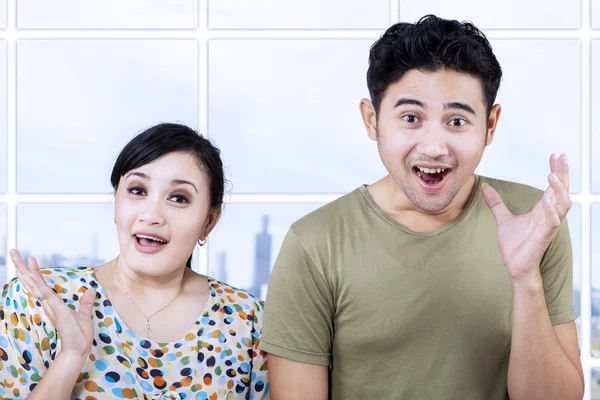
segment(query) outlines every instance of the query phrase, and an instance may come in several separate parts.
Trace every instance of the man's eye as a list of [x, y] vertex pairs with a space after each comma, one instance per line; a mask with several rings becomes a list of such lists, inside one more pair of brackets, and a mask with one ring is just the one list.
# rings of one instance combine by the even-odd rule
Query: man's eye
[[454, 127], [460, 127], [465, 125], [466, 123], [466, 121], [464, 119], [460, 118], [455, 118], [450, 121], [450, 125]]
[[410, 124], [413, 124], [418, 122], [418, 118], [416, 116], [412, 115], [405, 115], [402, 119]]

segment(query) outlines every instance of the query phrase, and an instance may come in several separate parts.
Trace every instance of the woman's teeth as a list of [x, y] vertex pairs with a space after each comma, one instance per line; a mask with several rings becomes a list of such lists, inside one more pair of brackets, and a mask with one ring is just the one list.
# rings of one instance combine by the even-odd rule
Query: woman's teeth
[[155, 241], [161, 243], [167, 243], [166, 241], [152, 236], [143, 235], [137, 234], [136, 237], [140, 239], [146, 239]]

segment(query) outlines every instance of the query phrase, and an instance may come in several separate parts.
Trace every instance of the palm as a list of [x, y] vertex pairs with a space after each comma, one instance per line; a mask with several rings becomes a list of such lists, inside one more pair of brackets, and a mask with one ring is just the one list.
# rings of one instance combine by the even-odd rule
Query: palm
[[[553, 155], [550, 161], [552, 174], [549, 178], [550, 185], [539, 202], [535, 206], [531, 212], [521, 215], [514, 215], [507, 209], [498, 193], [492, 188], [488, 186], [483, 187], [483, 195], [495, 218], [498, 226], [498, 244], [505, 264], [511, 276], [516, 279], [521, 279], [532, 275], [539, 274], [539, 267], [542, 257], [555, 235], [561, 222], [572, 205], [568, 193], [568, 167], [565, 156], [558, 159]], [[558, 176], [558, 180], [553, 180], [552, 175]]]
[[544, 253], [551, 241], [548, 236], [547, 232], [553, 229], [545, 222], [545, 216], [541, 202], [529, 213], [522, 215], [513, 215], [498, 225], [498, 240], [499, 248], [503, 258], [504, 264], [511, 267], [511, 274], [514, 276], [522, 276], [526, 274], [530, 265], [539, 265]]
[[19, 280], [31, 295], [37, 298], [47, 316], [57, 330], [61, 343], [61, 351], [69, 355], [80, 356], [86, 356], [91, 348], [94, 336], [94, 326], [91, 317], [96, 293], [95, 289], [89, 289], [82, 295], [78, 311], [74, 310], [64, 303], [62, 299], [51, 287], [47, 285], [43, 278], [36, 261], [33, 257], [29, 257], [29, 267], [25, 264], [18, 251], [14, 250], [9, 253], [16, 267]]
[[[57, 329], [59, 338], [61, 341], [61, 351], [71, 352], [77, 355], [88, 354], [92, 344], [95, 332], [93, 321], [88, 314], [80, 309], [76, 311], [69, 307], [63, 302], [61, 309], [54, 313], [53, 317], [48, 316]], [[87, 292], [83, 295], [90, 297]], [[58, 299], [62, 302], [62, 299]]]

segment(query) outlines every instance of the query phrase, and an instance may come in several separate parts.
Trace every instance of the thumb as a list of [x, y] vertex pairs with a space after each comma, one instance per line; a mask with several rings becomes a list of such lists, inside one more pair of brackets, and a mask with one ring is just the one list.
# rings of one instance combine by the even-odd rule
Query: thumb
[[512, 214], [505, 205], [497, 191], [487, 184], [485, 182], [482, 186], [482, 193], [485, 201], [487, 205], [490, 209], [496, 220], [498, 226], [510, 218]]
[[96, 289], [89, 288], [84, 294], [81, 299], [81, 303], [80, 305], [79, 312], [86, 316], [91, 316], [94, 305], [94, 301], [96, 296]]

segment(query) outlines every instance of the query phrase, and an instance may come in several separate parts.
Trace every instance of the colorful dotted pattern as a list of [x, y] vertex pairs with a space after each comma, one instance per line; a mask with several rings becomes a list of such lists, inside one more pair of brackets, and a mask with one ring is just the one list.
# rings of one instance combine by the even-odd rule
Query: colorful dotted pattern
[[[103, 289], [96, 281], [93, 269], [85, 267], [71, 268], [50, 268], [41, 270], [46, 282], [62, 296], [66, 304], [75, 309], [82, 293], [89, 287], [97, 288], [93, 319], [96, 324], [96, 334], [90, 354], [73, 390], [73, 399], [82, 400], [107, 399], [200, 399], [205, 400], [228, 399], [269, 399], [269, 393], [266, 354], [258, 349], [263, 303], [248, 293], [209, 278], [209, 299], [202, 315], [186, 336], [177, 342], [159, 343], [146, 339], [127, 328], [120, 319]], [[50, 363], [60, 351], [60, 339], [53, 325], [47, 318], [37, 300], [28, 295], [16, 277], [2, 289], [0, 309], [0, 400], [25, 398], [41, 380]]]

